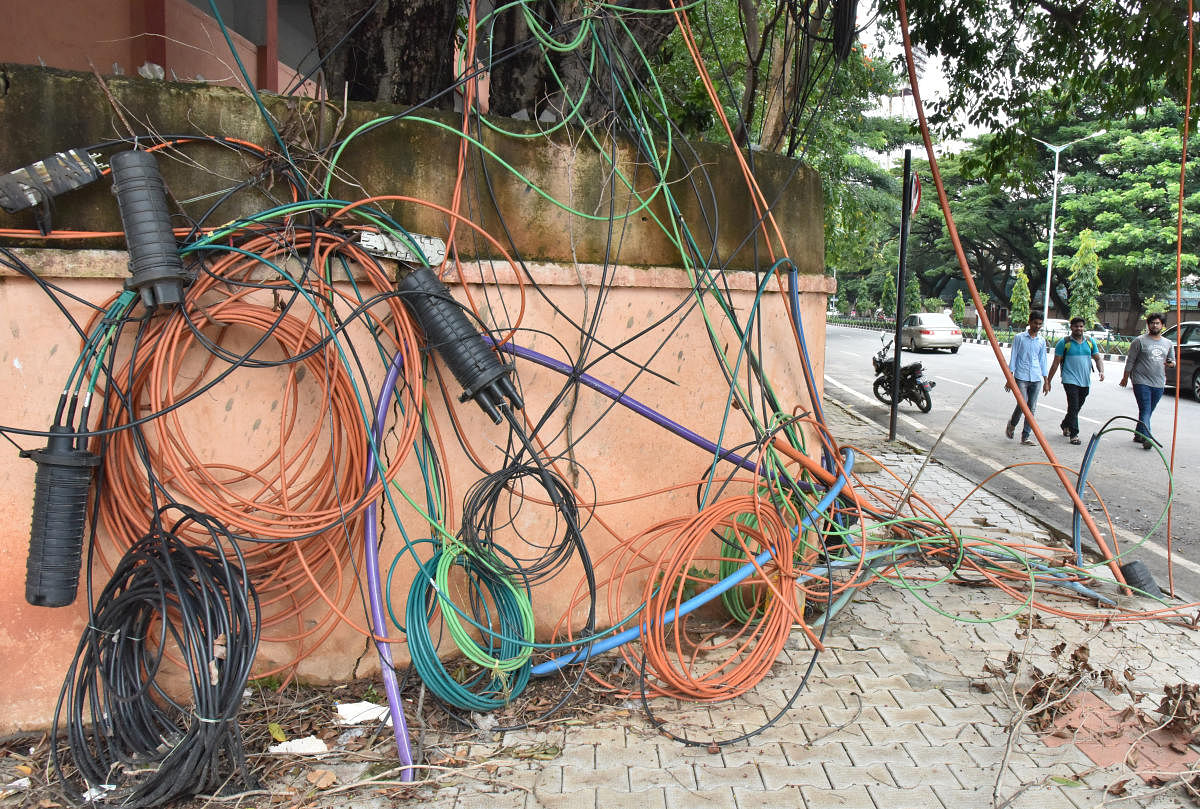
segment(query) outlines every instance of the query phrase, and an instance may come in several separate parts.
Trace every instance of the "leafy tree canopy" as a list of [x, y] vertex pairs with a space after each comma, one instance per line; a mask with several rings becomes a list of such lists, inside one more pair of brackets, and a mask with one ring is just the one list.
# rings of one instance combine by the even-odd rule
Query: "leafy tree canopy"
[[[1017, 156], [1031, 157], [1032, 152], [1018, 131], [1059, 125], [1074, 118], [1081, 104], [1094, 104], [1100, 117], [1117, 120], [1154, 104], [1164, 97], [1183, 101], [1187, 72], [1186, 4], [1185, 0], [1159, 0], [1071, 2], [1056, 0], [1014, 0], [1006, 4], [985, 0], [908, 0], [907, 5], [913, 46], [945, 66], [950, 90], [941, 104], [931, 105], [931, 122], [945, 134], [958, 134], [965, 122], [1000, 134], [988, 145], [987, 162], [989, 176], [1001, 175]], [[879, 6], [881, 23], [895, 31], [899, 13], [897, 0], [881, 0]], [[1046, 92], [1057, 102], [1047, 107]]]

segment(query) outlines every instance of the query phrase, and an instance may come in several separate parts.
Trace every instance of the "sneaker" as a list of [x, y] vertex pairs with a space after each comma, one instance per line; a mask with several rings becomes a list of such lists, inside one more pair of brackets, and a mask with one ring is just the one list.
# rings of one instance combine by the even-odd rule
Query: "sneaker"
[[1078, 436], [1073, 436], [1069, 438], [1069, 443], [1073, 445], [1077, 445], [1081, 444], [1081, 440]]
[[1007, 438], [1012, 439], [1014, 438], [1015, 424], [1010, 423], [1006, 425], [1005, 432]]
[[1155, 442], [1152, 440], [1145, 440], [1142, 444], [1144, 450], [1152, 450], [1155, 446]]
[[1025, 446], [1035, 446], [1036, 442], [1028, 438], [1022, 438], [1020, 443]]

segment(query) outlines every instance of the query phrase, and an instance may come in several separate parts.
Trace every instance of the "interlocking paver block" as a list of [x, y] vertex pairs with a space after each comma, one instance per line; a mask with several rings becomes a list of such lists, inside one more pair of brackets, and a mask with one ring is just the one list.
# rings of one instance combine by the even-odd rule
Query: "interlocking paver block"
[[955, 790], [932, 787], [937, 796], [948, 809], [994, 809], [992, 794], [992, 782], [973, 788]]
[[729, 767], [718, 762], [697, 762], [694, 768], [698, 785], [701, 790], [710, 790], [722, 787], [730, 787], [737, 786], [749, 788], [762, 788], [763, 784], [757, 765], [750, 763]]
[[625, 731], [624, 727], [591, 727], [584, 725], [574, 729], [571, 741], [577, 744], [598, 744], [622, 747], [626, 745]]
[[785, 742], [781, 744], [788, 764], [792, 766], [798, 766], [811, 764], [818, 765], [826, 762], [840, 764], [851, 764], [851, 760], [843, 744], [828, 739], [811, 744], [802, 744]]
[[933, 763], [928, 765], [906, 766], [898, 764], [890, 764], [886, 765], [896, 784], [902, 788], [921, 786], [936, 786], [949, 789], [957, 789], [964, 785], [956, 775], [956, 768], [944, 763]]
[[629, 791], [629, 780], [628, 767], [623, 766], [600, 769], [592, 769], [564, 767], [562, 775], [562, 790], [564, 794], [580, 791], [593, 791], [602, 786], [606, 786]]
[[[1029, 788], [1017, 795], [1010, 805], [1015, 809], [1075, 809], [1075, 802], [1066, 796], [1066, 791], [1055, 786], [1035, 786]], [[1103, 806], [1103, 794], [1089, 789], [1073, 789], [1070, 791], [1091, 793], [1091, 806]], [[1017, 793], [1018, 785], [1003, 785], [1000, 793], [1002, 802], [1007, 796]]]
[[[893, 698], [901, 708], [910, 709], [940, 707], [953, 707], [954, 703], [936, 687], [924, 684], [917, 686], [910, 681], [917, 679], [916, 675], [902, 678], [911, 685], [909, 689], [891, 689]], [[935, 717], [934, 722], [938, 721]]]
[[522, 809], [526, 806], [529, 799], [528, 793], [520, 790], [515, 790], [496, 793], [478, 792], [468, 790], [457, 796], [457, 800], [453, 805], [455, 809]]
[[589, 744], [578, 744], [573, 741], [563, 746], [561, 755], [555, 759], [555, 762], [563, 766], [589, 768], [594, 768], [596, 764], [596, 746]]
[[865, 786], [855, 786], [836, 790], [829, 790], [807, 787], [802, 787], [801, 792], [804, 798], [807, 809], [876, 809], [875, 804]]
[[855, 742], [848, 742], [844, 744], [854, 766], [862, 766], [880, 763], [894, 763], [906, 765], [914, 764], [914, 759], [909, 754], [904, 745], [895, 743], [885, 744], [863, 744]]
[[799, 787], [786, 787], [776, 790], [762, 791], [746, 790], [735, 787], [733, 791], [738, 809], [804, 809], [805, 804]]
[[921, 786], [909, 788], [898, 788], [868, 784], [867, 789], [877, 806], [883, 809], [944, 809], [941, 801], [931, 788], [927, 786]]
[[637, 767], [628, 767], [628, 773], [630, 790], [635, 792], [657, 788], [676, 787], [683, 789], [695, 789], [697, 784], [693, 767], [691, 761], [671, 760], [664, 759], [662, 766]]
[[[596, 809], [668, 809], [665, 794], [662, 789], [657, 789], [635, 792], [629, 792], [608, 787], [597, 787], [596, 792]], [[578, 807], [578, 809], [586, 809], [586, 807]]]
[[828, 706], [822, 706], [822, 711], [825, 717], [825, 725], [829, 728], [835, 728], [843, 725], [860, 724], [883, 723], [882, 717], [864, 694], [862, 708], [839, 708]]
[[764, 745], [757, 745], [752, 747], [741, 745], [729, 745], [722, 748], [723, 761], [726, 766], [735, 766], [747, 763], [757, 763], [765, 761], [772, 762], [781, 762], [785, 760], [784, 753], [781, 743], [776, 742]]
[[658, 754], [656, 745], [648, 740], [628, 747], [620, 747], [613, 745], [595, 745], [595, 768], [600, 769], [622, 766], [643, 766], [658, 762]]
[[725, 788], [709, 790], [684, 790], [679, 787], [667, 787], [665, 790], [666, 802], [668, 809], [737, 809], [733, 792], [731, 788]]
[[793, 765], [789, 765], [772, 762], [763, 762], [758, 765], [761, 778], [767, 790], [777, 790], [792, 786], [809, 786], [821, 788], [831, 788], [832, 784], [823, 765], [816, 762]]
[[872, 726], [864, 729], [865, 735], [872, 744], [902, 744], [906, 746], [921, 747], [927, 747], [928, 743], [917, 724], [902, 724], [893, 726]]
[[869, 786], [875, 784], [891, 787], [897, 786], [886, 764], [875, 764], [852, 766], [825, 764], [824, 768], [831, 784], [832, 788], [837, 789], [857, 785]]
[[974, 724], [951, 726], [920, 724], [918, 728], [931, 746], [939, 746], [947, 744], [984, 744], [984, 739], [977, 732]]
[[963, 724], [973, 722], [991, 722], [993, 719], [986, 706], [978, 705], [970, 705], [959, 707], [951, 707], [931, 706], [933, 710], [943, 724], [950, 725]]
[[924, 724], [941, 725], [940, 719], [928, 705], [906, 708], [895, 708], [884, 706], [877, 706], [877, 710], [884, 723], [890, 727], [907, 724]]

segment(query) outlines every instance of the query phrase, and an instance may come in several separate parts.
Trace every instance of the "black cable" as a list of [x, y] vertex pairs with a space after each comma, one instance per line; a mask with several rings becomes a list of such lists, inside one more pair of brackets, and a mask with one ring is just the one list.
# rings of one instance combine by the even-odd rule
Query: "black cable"
[[[65, 725], [67, 746], [51, 748], [51, 768], [68, 801], [77, 805], [106, 801], [133, 809], [150, 809], [193, 794], [220, 790], [235, 776], [249, 789], [256, 786], [245, 757], [237, 715], [259, 640], [258, 598], [243, 571], [244, 562], [236, 543], [215, 519], [184, 506], [172, 504], [156, 513], [149, 533], [128, 549], [94, 604], [53, 713], [53, 736]], [[190, 698], [178, 701], [168, 683], [176, 672], [167, 657], [182, 657]], [[208, 533], [213, 545], [193, 548], [175, 535], [191, 522]], [[167, 529], [161, 521], [171, 509], [184, 515]]]

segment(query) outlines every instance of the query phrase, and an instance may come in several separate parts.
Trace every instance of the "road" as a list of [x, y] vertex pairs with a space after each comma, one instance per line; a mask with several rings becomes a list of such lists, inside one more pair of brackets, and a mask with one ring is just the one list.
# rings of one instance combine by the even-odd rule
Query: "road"
[[[1004, 436], [1004, 426], [1015, 404], [1012, 394], [1004, 391], [1004, 376], [989, 345], [964, 344], [958, 353], [903, 351], [902, 363], [923, 362], [927, 377], [936, 382], [931, 413], [923, 414], [907, 401], [900, 404], [896, 436], [928, 451], [944, 429], [945, 433], [933, 457], [971, 480], [980, 481], [1006, 466], [1028, 463], [993, 479], [986, 488], [1019, 505], [1068, 538], [1072, 532], [1073, 504], [1040, 448], [1024, 446]], [[1167, 587], [1165, 521], [1151, 534], [1166, 506], [1171, 477], [1161, 457], [1132, 442], [1130, 432], [1106, 432], [1095, 452], [1087, 480], [1097, 490], [1084, 499], [1107, 538], [1105, 509], [1115, 525], [1118, 545], [1125, 550], [1150, 533], [1152, 538], [1129, 556], [1146, 562], [1163, 590]], [[1200, 416], [1200, 404], [1185, 395], [1178, 398], [1178, 432], [1172, 432], [1176, 399], [1169, 391], [1155, 412], [1152, 427], [1169, 461], [1172, 436], [1176, 436], [1174, 478], [1176, 495], [1171, 516], [1176, 593], [1200, 594], [1200, 504], [1196, 502], [1200, 433], [1193, 427]], [[1091, 391], [1080, 415], [1082, 445], [1070, 445], [1057, 427], [1065, 411], [1065, 396], [1057, 377], [1049, 394], [1038, 401], [1037, 420], [1059, 462], [1069, 468], [1068, 477], [1074, 486], [1089, 438], [1114, 416], [1137, 416], [1131, 389], [1119, 387], [1123, 363], [1107, 362], [1104, 383], [1093, 376]], [[871, 395], [873, 375], [870, 358], [880, 347], [880, 333], [829, 324], [826, 349], [826, 395], [851, 404], [857, 412], [887, 428], [891, 410]], [[955, 412], [985, 377], [986, 381], [951, 425]], [[1096, 547], [1085, 526], [1084, 547]], [[1134, 422], [1124, 419], [1109, 426], [1133, 427]]]

